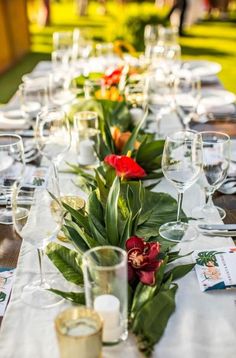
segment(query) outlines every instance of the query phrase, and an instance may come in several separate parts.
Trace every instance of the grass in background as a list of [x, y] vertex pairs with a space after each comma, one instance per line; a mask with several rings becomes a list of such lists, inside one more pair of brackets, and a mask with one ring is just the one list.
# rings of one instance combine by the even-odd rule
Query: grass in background
[[[31, 71], [37, 62], [45, 59], [49, 59], [52, 46], [52, 32], [59, 30], [69, 30], [78, 27], [82, 30], [86, 37], [94, 39], [96, 41], [112, 41], [118, 38], [124, 38], [131, 42], [133, 41], [132, 33], [131, 29], [125, 26], [128, 18], [132, 16], [144, 19], [154, 15], [158, 15], [164, 17], [167, 9], [159, 10], [151, 3], [129, 3], [123, 6], [114, 1], [108, 2], [107, 11], [106, 15], [100, 15], [100, 6], [95, 2], [90, 2], [88, 16], [79, 18], [76, 12], [75, 6], [73, 0], [61, 1], [60, 3], [52, 2], [52, 25], [44, 28], [34, 23], [30, 25], [32, 48], [32, 53], [28, 54], [19, 64], [5, 74], [0, 77], [0, 103], [6, 103], [16, 90], [24, 73]], [[232, 20], [231, 22], [209, 21], [203, 21], [191, 27], [188, 32], [189, 37], [181, 38], [180, 41], [182, 48], [183, 59], [204, 59], [219, 62], [222, 66], [222, 71], [219, 76], [225, 88], [236, 93], [236, 68], [235, 64], [236, 54], [236, 35], [235, 26], [236, 22]], [[31, 7], [29, 15], [31, 19], [35, 18], [35, 12]]]

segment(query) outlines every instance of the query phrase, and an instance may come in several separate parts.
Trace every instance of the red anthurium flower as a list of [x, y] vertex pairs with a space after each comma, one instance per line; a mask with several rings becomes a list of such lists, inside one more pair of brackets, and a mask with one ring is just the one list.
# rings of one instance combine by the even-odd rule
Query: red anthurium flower
[[131, 283], [137, 276], [141, 282], [146, 285], [155, 285], [155, 273], [160, 266], [163, 260], [158, 260], [157, 256], [160, 252], [160, 245], [158, 242], [154, 242], [146, 243], [143, 239], [136, 236], [133, 236], [126, 241], [126, 248], [128, 255], [128, 279]]
[[104, 76], [103, 79], [104, 77], [105, 84], [110, 85], [114, 85], [119, 84], [121, 75], [122, 73], [123, 68], [118, 68], [116, 69], [111, 72], [107, 72]]
[[113, 167], [116, 171], [117, 176], [128, 179], [135, 178], [141, 178], [147, 175], [143, 168], [138, 165], [133, 159], [127, 156], [123, 155], [118, 155], [110, 154], [105, 157], [104, 162]]

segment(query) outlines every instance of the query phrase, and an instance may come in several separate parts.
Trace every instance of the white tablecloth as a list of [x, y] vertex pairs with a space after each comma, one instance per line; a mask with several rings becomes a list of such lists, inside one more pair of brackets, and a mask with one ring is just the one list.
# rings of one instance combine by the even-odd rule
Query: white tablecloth
[[[234, 358], [236, 350], [236, 295], [234, 290], [215, 291], [204, 293], [200, 291], [194, 269], [186, 276], [178, 281], [179, 287], [176, 298], [176, 310], [170, 319], [162, 339], [155, 348], [154, 357], [159, 358], [181, 358], [185, 357], [198, 358]], [[24, 304], [20, 299], [22, 287], [33, 280], [38, 269], [36, 250], [27, 243], [23, 242], [20, 254], [11, 301], [3, 320], [0, 337], [0, 358], [59, 358], [58, 349], [54, 330], [53, 321], [57, 313], [62, 310], [66, 303], [50, 309], [41, 310], [32, 308]], [[216, 248], [234, 245], [231, 238], [206, 237], [201, 235], [195, 241], [179, 244], [183, 253], [198, 249]], [[140, 357], [135, 345], [134, 337], [130, 336], [128, 341], [112, 348], [104, 348], [104, 358], [117, 358], [126, 357], [131, 358]], [[203, 200], [203, 196], [197, 183], [186, 192], [184, 199], [184, 208], [187, 214], [190, 214], [192, 208]], [[157, 186], [157, 191], [166, 191], [176, 196], [173, 187], [164, 180]], [[45, 260], [47, 274], [60, 280], [61, 276], [54, 268], [50, 262]], [[63, 180], [65, 184], [70, 182], [67, 175]], [[189, 261], [190, 257], [181, 260], [184, 262]], [[216, 222], [221, 220], [216, 217]]]
[[[160, 358], [234, 358], [236, 353], [236, 291], [230, 290], [221, 290], [201, 293], [194, 269], [186, 276], [178, 281], [179, 288], [176, 297], [176, 309], [169, 321], [163, 336], [155, 348], [153, 357]], [[54, 317], [69, 303], [64, 303], [54, 308], [42, 310], [32, 308], [22, 303], [20, 296], [23, 286], [34, 279], [38, 269], [36, 250], [27, 243], [23, 242], [19, 258], [11, 300], [4, 317], [0, 333], [0, 358], [59, 358], [57, 343], [54, 328]], [[231, 238], [209, 237], [200, 235], [195, 241], [178, 244], [183, 253], [198, 249], [219, 248], [225, 246], [235, 246]], [[141, 356], [136, 347], [134, 337], [130, 334], [127, 341], [114, 347], [104, 349], [103, 358], [136, 358]], [[187, 215], [191, 215], [191, 209], [203, 202], [204, 196], [199, 186], [196, 184], [185, 193], [183, 206]], [[176, 197], [175, 190], [164, 178], [155, 190], [167, 192]], [[46, 271], [48, 275], [55, 277], [58, 281], [65, 282], [50, 262], [45, 260]], [[61, 175], [63, 189], [72, 184], [69, 175]], [[179, 128], [179, 123], [174, 119], [169, 125], [175, 129]], [[190, 255], [189, 257], [182, 259], [184, 263], [192, 259]], [[214, 222], [222, 222], [217, 216]]]

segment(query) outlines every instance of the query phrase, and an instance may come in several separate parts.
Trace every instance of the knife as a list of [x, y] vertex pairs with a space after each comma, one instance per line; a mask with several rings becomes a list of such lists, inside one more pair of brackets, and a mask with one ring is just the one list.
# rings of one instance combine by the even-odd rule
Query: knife
[[223, 231], [236, 231], [236, 224], [205, 224], [201, 224], [203, 225], [198, 225], [198, 228], [202, 230]]

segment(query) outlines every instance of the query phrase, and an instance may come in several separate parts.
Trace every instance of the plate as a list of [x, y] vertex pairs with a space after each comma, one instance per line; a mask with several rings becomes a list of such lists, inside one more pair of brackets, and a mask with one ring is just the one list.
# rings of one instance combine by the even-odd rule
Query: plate
[[13, 109], [11, 110], [7, 110], [3, 111], [3, 114], [6, 119], [21, 119], [23, 118], [23, 114], [21, 110], [19, 109]]
[[222, 67], [219, 63], [207, 61], [199, 61], [195, 60], [197, 61], [188, 61], [184, 62], [183, 67], [191, 71], [197, 76], [202, 77], [206, 77], [210, 76], [215, 75], [221, 71]]
[[202, 92], [202, 97], [200, 103], [200, 104], [206, 108], [216, 107], [223, 106], [234, 103], [235, 101], [235, 95], [234, 93], [222, 90], [213, 90], [203, 89]]

